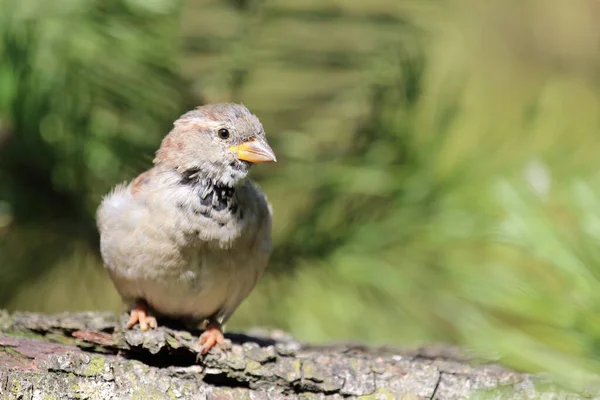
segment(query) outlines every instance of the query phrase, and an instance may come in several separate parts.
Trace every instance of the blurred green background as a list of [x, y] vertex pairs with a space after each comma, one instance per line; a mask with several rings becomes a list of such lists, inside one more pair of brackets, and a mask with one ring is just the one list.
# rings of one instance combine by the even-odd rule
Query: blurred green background
[[102, 194], [147, 168], [161, 139], [179, 115], [199, 104], [226, 101], [242, 102], [261, 118], [279, 161], [252, 170], [273, 203], [275, 252], [268, 273], [231, 320], [229, 330], [258, 325], [281, 328], [306, 341], [350, 340], [411, 345], [435, 340], [465, 345], [481, 356], [526, 371], [547, 370], [572, 385], [594, 382], [600, 367], [600, 3], [596, 0], [420, 0], [231, 0], [227, 1], [115, 0], [63, 0], [51, 4], [40, 0], [0, 0], [0, 308], [54, 312], [87, 309], [124, 310], [100, 262], [94, 216]]

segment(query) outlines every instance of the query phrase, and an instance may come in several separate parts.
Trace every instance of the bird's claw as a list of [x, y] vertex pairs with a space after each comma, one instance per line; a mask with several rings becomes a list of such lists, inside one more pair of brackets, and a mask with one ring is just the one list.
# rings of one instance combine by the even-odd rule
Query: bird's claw
[[225, 339], [222, 331], [220, 325], [216, 325], [210, 324], [206, 329], [200, 336], [199, 342], [200, 346], [199, 353], [199, 357], [207, 354], [210, 350], [218, 345], [224, 345]]
[[147, 308], [145, 304], [138, 303], [131, 311], [129, 318], [126, 324], [126, 328], [130, 329], [134, 326], [139, 323], [140, 328], [142, 331], [146, 331], [150, 328], [151, 329], [157, 329], [157, 321], [155, 317], [148, 315]]

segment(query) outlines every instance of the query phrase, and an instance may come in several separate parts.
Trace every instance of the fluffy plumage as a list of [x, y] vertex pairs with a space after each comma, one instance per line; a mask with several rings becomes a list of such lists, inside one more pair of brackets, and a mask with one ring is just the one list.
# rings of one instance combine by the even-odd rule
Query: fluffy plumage
[[271, 209], [262, 191], [246, 177], [252, 162], [276, 161], [266, 141], [264, 130], [258, 119], [243, 106], [234, 104], [218, 104], [200, 107], [183, 115], [175, 123], [173, 129], [164, 139], [154, 161], [154, 167], [140, 175], [129, 184], [118, 186], [104, 198], [98, 210], [97, 220], [101, 238], [101, 252], [106, 267], [117, 289], [125, 301], [131, 304], [147, 304], [150, 310], [163, 315], [199, 323], [205, 320], [219, 328], [249, 294], [267, 265], [271, 250]]

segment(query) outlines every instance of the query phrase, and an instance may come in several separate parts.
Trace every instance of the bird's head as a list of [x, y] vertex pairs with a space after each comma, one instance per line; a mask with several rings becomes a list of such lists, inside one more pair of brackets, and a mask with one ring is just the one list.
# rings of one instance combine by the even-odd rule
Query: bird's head
[[228, 186], [234, 186], [245, 179], [252, 164], [276, 161], [275, 154], [268, 144], [262, 124], [245, 106], [230, 103], [201, 106], [181, 116], [174, 124], [174, 128], [163, 140], [154, 160], [155, 164], [173, 168], [184, 175], [196, 174], [201, 178], [211, 179]]

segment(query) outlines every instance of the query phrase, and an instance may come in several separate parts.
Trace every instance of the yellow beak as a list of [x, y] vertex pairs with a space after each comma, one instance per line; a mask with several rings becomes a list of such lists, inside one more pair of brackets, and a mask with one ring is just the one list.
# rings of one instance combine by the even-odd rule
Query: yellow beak
[[276, 157], [273, 151], [268, 144], [264, 140], [256, 139], [252, 139], [237, 146], [230, 147], [230, 150], [237, 153], [238, 159], [252, 163], [276, 162]]

